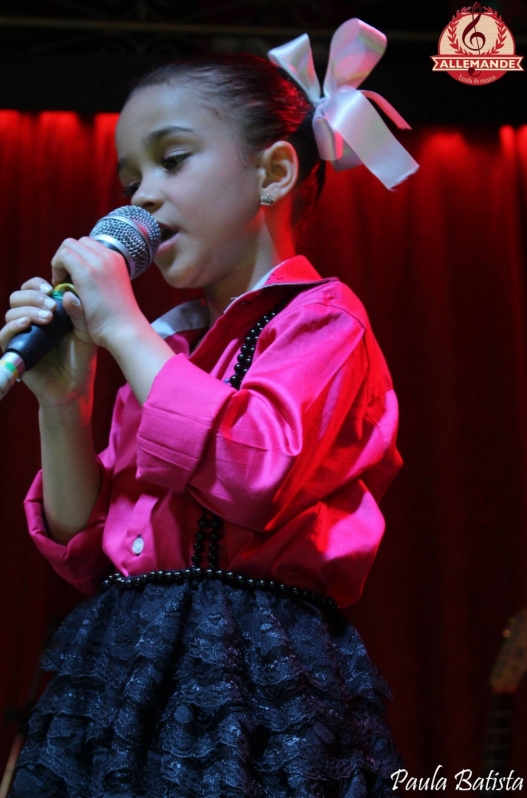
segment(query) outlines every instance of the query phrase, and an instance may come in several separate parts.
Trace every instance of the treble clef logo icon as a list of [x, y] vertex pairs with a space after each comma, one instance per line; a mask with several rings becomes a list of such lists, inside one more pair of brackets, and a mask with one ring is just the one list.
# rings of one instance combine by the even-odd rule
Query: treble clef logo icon
[[467, 0], [469, 4], [456, 11], [440, 35], [437, 55], [431, 56], [434, 63], [433, 71], [445, 72], [462, 84], [481, 86], [494, 82], [509, 72], [521, 72], [526, 70], [520, 65], [524, 56], [516, 56], [514, 36], [498, 11], [485, 4], [485, 0], [478, 2]]
[[[463, 33], [462, 38], [463, 43], [469, 50], [477, 51], [480, 56], [481, 52], [481, 48], [485, 45], [486, 39], [485, 35], [480, 31], [477, 30], [477, 24], [481, 18], [482, 14], [482, 6], [478, 3], [474, 3], [471, 8], [472, 20], [466, 27]], [[476, 73], [474, 67], [470, 67], [468, 73], [472, 76], [480, 73]], [[476, 46], [473, 46], [474, 39], [476, 42]], [[469, 38], [469, 43], [465, 40]]]

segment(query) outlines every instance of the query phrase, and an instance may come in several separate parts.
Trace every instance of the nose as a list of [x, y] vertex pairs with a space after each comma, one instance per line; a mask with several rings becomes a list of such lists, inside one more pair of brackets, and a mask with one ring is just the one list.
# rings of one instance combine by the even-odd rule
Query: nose
[[131, 202], [132, 204], [143, 208], [151, 213], [153, 213], [161, 207], [162, 203], [162, 198], [154, 183], [155, 182], [144, 177], [140, 184], [134, 193]]

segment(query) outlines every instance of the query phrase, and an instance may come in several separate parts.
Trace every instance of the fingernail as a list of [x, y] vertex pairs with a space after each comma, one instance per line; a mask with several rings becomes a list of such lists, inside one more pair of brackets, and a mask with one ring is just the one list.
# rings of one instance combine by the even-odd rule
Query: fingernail
[[21, 326], [25, 325], [29, 320], [29, 317], [26, 316], [19, 319], [18, 319], [17, 323]]
[[79, 307], [81, 303], [77, 296], [73, 294], [71, 294], [71, 301], [74, 306]]
[[40, 291], [44, 293], [49, 293], [53, 290], [52, 286], [46, 283], [42, 283], [40, 287]]
[[51, 310], [55, 308], [55, 302], [54, 300], [50, 298], [46, 298], [43, 303], [45, 307]]
[[51, 315], [50, 311], [46, 310], [42, 310], [38, 312], [38, 316], [43, 319], [47, 319]]

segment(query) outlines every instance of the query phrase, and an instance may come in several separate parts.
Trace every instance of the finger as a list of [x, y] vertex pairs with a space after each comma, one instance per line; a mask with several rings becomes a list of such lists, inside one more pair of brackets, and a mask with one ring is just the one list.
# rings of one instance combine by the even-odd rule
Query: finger
[[110, 250], [100, 242], [95, 241], [86, 236], [78, 240], [71, 238], [65, 240], [61, 245], [55, 254], [52, 260], [52, 265], [59, 263], [63, 260], [65, 253], [68, 257], [74, 252], [79, 258], [84, 259], [95, 264], [100, 261], [100, 257], [108, 254]]
[[10, 297], [10, 308], [33, 306], [53, 311], [56, 307], [56, 303], [54, 299], [42, 291], [31, 289], [26, 289], [13, 292]]
[[72, 319], [78, 319], [84, 316], [84, 313], [81, 301], [75, 294], [70, 291], [66, 291], [63, 295], [62, 299], [64, 307]]
[[30, 319], [33, 324], [44, 325], [50, 322], [53, 316], [53, 312], [50, 310], [29, 305], [20, 307], [12, 308], [5, 313], [5, 319], [7, 323], [11, 322], [26, 316]]
[[54, 286], [65, 282], [82, 283], [82, 278], [87, 276], [88, 268], [94, 264], [89, 259], [94, 257], [92, 251], [81, 245], [74, 239], [67, 239], [61, 246], [51, 261], [52, 271], [52, 282]]
[[67, 282], [72, 282], [72, 278], [66, 268], [61, 264], [57, 263], [57, 265], [52, 266], [52, 282], [54, 287], [62, 283]]
[[100, 241], [87, 236], [82, 236], [78, 241], [78, 243], [96, 253], [103, 254], [108, 251], [108, 247]]
[[29, 327], [30, 323], [30, 318], [26, 315], [18, 318], [7, 323], [0, 331], [0, 346], [4, 353], [10, 340], [16, 335]]
[[20, 289], [30, 289], [42, 292], [42, 293], [49, 294], [52, 292], [53, 288], [49, 281], [43, 278], [37, 276], [30, 279], [23, 283]]
[[84, 252], [87, 258], [91, 258], [88, 253], [93, 253], [94, 259], [94, 263], [99, 263], [101, 259], [107, 262], [116, 260], [123, 261], [123, 256], [100, 241], [86, 236], [79, 239], [78, 244], [85, 248]]
[[53, 258], [52, 263], [53, 282], [56, 286], [58, 280], [63, 281], [65, 274], [70, 275], [74, 283], [79, 282], [87, 277], [87, 266], [104, 273], [110, 268], [117, 269], [126, 269], [123, 257], [103, 244], [88, 237], [84, 237], [79, 240], [71, 239], [66, 239]]
[[71, 261], [74, 251], [75, 239], [66, 239], [61, 245], [55, 254], [51, 262], [52, 272], [52, 282], [54, 286], [64, 282], [73, 282], [68, 268], [71, 268]]
[[70, 291], [66, 291], [63, 296], [63, 306], [66, 311], [72, 320], [78, 324], [74, 325], [80, 329], [86, 329], [84, 310], [80, 299]]
[[51, 261], [52, 271], [52, 284], [56, 285], [63, 282], [72, 282], [74, 277], [74, 272], [80, 267], [85, 266], [88, 257], [92, 254], [89, 249], [74, 238], [69, 238], [64, 240]]
[[77, 296], [71, 292], [67, 291], [63, 296], [63, 304], [66, 311], [72, 320], [74, 327], [74, 332], [75, 336], [84, 342], [96, 346], [89, 335], [83, 308], [81, 302]]

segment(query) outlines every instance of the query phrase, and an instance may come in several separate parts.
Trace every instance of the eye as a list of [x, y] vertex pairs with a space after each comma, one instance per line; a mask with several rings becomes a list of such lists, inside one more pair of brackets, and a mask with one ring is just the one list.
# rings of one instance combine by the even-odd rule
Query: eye
[[127, 185], [122, 187], [122, 194], [129, 199], [133, 197], [134, 194], [137, 190], [139, 186], [139, 183], [131, 183]]
[[[175, 152], [160, 157], [159, 162], [163, 170], [167, 172], [175, 172], [182, 166], [184, 161], [190, 156], [191, 152]], [[136, 180], [122, 187], [122, 194], [127, 198], [131, 199], [140, 186], [141, 182]]]
[[180, 167], [185, 160], [189, 157], [190, 153], [184, 152], [177, 153], [171, 153], [167, 155], [162, 157], [161, 164], [166, 171], [174, 171]]

